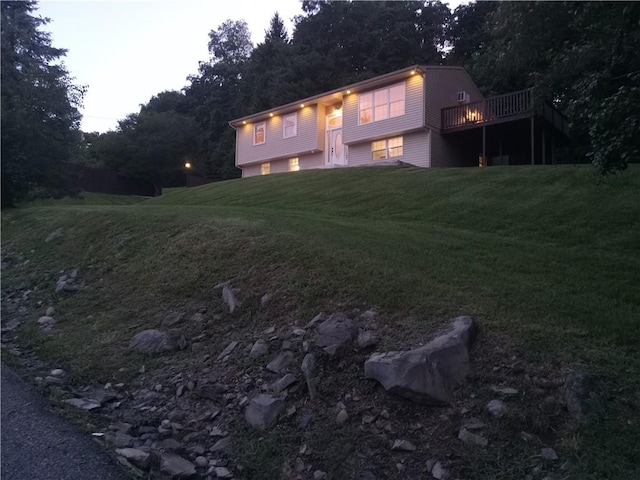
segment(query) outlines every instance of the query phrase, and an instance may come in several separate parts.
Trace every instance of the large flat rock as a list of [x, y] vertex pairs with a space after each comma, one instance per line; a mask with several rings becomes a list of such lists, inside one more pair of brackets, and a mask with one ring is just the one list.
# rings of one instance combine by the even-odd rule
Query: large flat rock
[[452, 320], [452, 330], [435, 338], [424, 346], [413, 350], [375, 353], [365, 362], [365, 376], [380, 382], [387, 391], [405, 397], [415, 402], [431, 405], [449, 405], [453, 399], [453, 387], [464, 379], [470, 368], [469, 357], [469, 350], [474, 340], [477, 328], [472, 318], [464, 316]]

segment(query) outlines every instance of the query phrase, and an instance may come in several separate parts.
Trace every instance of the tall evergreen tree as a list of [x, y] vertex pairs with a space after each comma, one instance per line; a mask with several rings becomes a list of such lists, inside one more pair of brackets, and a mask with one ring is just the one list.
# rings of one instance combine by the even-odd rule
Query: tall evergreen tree
[[78, 109], [85, 90], [74, 85], [65, 67], [60, 61], [67, 51], [52, 46], [49, 34], [39, 29], [50, 20], [34, 16], [37, 5], [35, 1], [16, 2], [1, 2], [1, 99], [2, 205], [6, 206], [36, 195], [49, 195], [60, 196], [70, 191], [69, 179], [65, 169], [65, 162], [70, 160], [79, 144], [80, 138], [79, 123], [81, 118]]

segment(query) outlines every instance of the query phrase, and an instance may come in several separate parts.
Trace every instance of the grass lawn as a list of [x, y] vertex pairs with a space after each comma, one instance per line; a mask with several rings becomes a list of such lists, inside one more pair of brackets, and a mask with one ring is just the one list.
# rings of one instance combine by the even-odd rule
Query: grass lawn
[[[2, 214], [2, 248], [11, 266], [3, 272], [3, 286], [30, 285], [45, 307], [53, 303], [61, 320], [58, 335], [41, 335], [34, 322], [24, 325], [20, 334], [43, 356], [72, 371], [79, 380], [113, 381], [115, 372], [137, 361], [126, 349], [130, 336], [141, 329], [156, 327], [165, 311], [205, 306], [211, 311], [224, 311], [214, 285], [229, 279], [242, 289], [249, 305], [268, 292], [275, 296], [267, 317], [252, 313], [239, 317], [226, 329], [263, 329], [274, 323], [304, 322], [320, 311], [374, 307], [386, 317], [380, 349], [415, 345], [453, 316], [467, 314], [480, 319], [483, 335], [536, 365], [558, 365], [564, 369], [583, 369], [599, 376], [608, 385], [611, 401], [608, 415], [571, 433], [563, 447], [572, 460], [571, 478], [637, 478], [640, 437], [640, 197], [640, 169], [635, 166], [620, 176], [599, 181], [589, 166], [557, 166], [466, 169], [361, 168], [302, 172], [236, 180], [175, 191], [158, 198], [122, 202], [86, 195], [84, 201], [42, 202]], [[61, 270], [79, 268], [88, 286], [76, 295], [54, 295], [53, 288]], [[489, 459], [483, 478], [515, 478], [517, 468]], [[65, 235], [56, 241], [45, 243], [46, 235], [61, 227]], [[221, 335], [212, 341], [212, 351], [219, 351], [229, 339]]]

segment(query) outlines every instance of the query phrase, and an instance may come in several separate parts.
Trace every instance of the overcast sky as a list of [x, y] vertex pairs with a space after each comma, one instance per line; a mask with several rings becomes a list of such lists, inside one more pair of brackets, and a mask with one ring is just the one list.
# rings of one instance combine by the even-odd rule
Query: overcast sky
[[[198, 63], [208, 59], [208, 34], [227, 19], [247, 21], [254, 44], [262, 41], [273, 14], [277, 11], [284, 20], [290, 34], [293, 26], [293, 17], [302, 13], [300, 0], [40, 0], [36, 14], [52, 20], [42, 29], [51, 33], [53, 46], [69, 50], [64, 63], [77, 84], [89, 87], [84, 99], [82, 130], [103, 132], [114, 129], [118, 121], [130, 113], [137, 112], [141, 104], [147, 103], [152, 96], [166, 90], [178, 90], [187, 85], [186, 76], [197, 73]], [[463, 2], [454, 0], [447, 2], [451, 8]]]

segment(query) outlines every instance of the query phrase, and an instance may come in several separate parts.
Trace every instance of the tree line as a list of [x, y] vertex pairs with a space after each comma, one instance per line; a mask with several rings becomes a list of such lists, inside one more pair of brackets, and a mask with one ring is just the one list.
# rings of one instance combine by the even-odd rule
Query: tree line
[[[65, 105], [64, 112], [56, 115], [59, 134], [39, 130], [28, 134], [46, 143], [59, 140], [60, 150], [51, 155], [41, 155], [31, 163], [43, 173], [41, 162], [48, 162], [53, 173], [67, 160], [108, 167], [128, 175], [149, 179], [158, 185], [180, 184], [184, 162], [190, 162], [199, 173], [219, 181], [240, 175], [234, 165], [235, 135], [227, 121], [415, 64], [464, 65], [485, 95], [496, 94], [532, 87], [569, 116], [577, 156], [593, 163], [602, 175], [623, 170], [640, 156], [639, 122], [640, 82], [640, 2], [479, 2], [460, 6], [452, 12], [440, 1], [351, 2], [347, 1], [305, 0], [290, 34], [276, 12], [262, 42], [253, 47], [247, 22], [227, 20], [209, 33], [209, 58], [201, 63], [183, 90], [159, 92], [136, 112], [119, 121], [116, 130], [103, 134], [89, 133], [79, 136], [77, 107], [83, 91], [71, 84], [63, 67], [51, 67], [51, 60], [64, 54], [64, 50], [52, 49], [47, 35], [37, 28], [45, 23], [32, 15], [36, 2], [2, 2], [2, 95], [3, 203], [6, 171], [17, 200], [25, 192], [44, 189], [42, 175], [21, 189], [17, 187], [28, 175], [17, 167], [32, 168], [20, 159], [35, 157], [40, 147], [27, 141], [22, 125], [41, 125], [54, 110], [53, 104], [34, 109], [25, 91], [42, 89], [43, 84], [28, 78], [19, 61], [29, 48], [28, 61], [41, 62], [33, 70], [44, 72], [59, 91], [66, 94], [66, 103], [55, 97], [53, 85], [42, 97]], [[5, 105], [11, 106], [5, 119]]]

